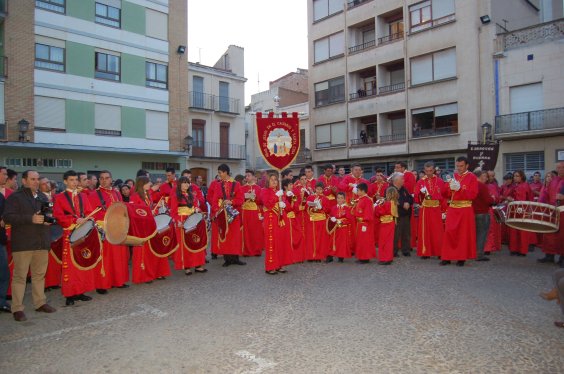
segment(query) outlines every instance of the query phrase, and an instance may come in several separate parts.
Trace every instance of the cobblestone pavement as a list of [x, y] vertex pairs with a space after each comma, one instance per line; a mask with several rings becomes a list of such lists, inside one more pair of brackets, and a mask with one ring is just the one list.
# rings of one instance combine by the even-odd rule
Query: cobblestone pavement
[[507, 252], [494, 254], [490, 263], [471, 263], [462, 269], [454, 266], [439, 267], [436, 260], [423, 260], [414, 257], [398, 259], [392, 266], [360, 265], [350, 260], [343, 264], [302, 264], [291, 266], [289, 274], [264, 275], [262, 258], [250, 258], [246, 267], [221, 268], [221, 260], [210, 262], [208, 273], [187, 277], [177, 271], [169, 279], [112, 291], [107, 295], [93, 294], [95, 300], [67, 308], [58, 290], [47, 293], [51, 304], [60, 310], [50, 315], [37, 313], [27, 304], [28, 322], [16, 323], [9, 314], [0, 314], [0, 373], [157, 373], [518, 373], [564, 373], [564, 331], [553, 326], [553, 321], [563, 318], [557, 305], [540, 299], [537, 293], [550, 287], [551, 274], [557, 266], [535, 264], [539, 250], [525, 258], [510, 257]]

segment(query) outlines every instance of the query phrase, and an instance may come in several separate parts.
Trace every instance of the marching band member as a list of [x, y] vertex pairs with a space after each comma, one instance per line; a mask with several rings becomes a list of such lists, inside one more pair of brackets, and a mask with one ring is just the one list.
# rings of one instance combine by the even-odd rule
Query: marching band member
[[[244, 201], [244, 197], [240, 185], [229, 176], [230, 170], [229, 166], [225, 164], [221, 164], [218, 168], [218, 173], [220, 180], [216, 183], [211, 185], [208, 194], [208, 198], [212, 197], [210, 201], [212, 218], [218, 223], [215, 227], [218, 235], [218, 241], [217, 254], [224, 255], [224, 268], [233, 264], [240, 265], [246, 265], [245, 262], [240, 261], [239, 257], [242, 253], [241, 217], [239, 211]], [[219, 217], [220, 213], [224, 217]], [[232, 220], [230, 224], [228, 220]]]
[[338, 191], [339, 184], [339, 180], [333, 174], [334, 170], [332, 165], [326, 165], [324, 168], [324, 174], [317, 179], [317, 182], [323, 183], [324, 187], [324, 194], [328, 200], [329, 204], [329, 209], [336, 205], [336, 195]]
[[361, 183], [356, 186], [358, 196], [358, 200], [351, 210], [351, 215], [355, 217], [356, 221], [356, 228], [355, 235], [356, 241], [355, 254], [359, 263], [368, 263], [370, 259], [375, 258], [376, 254], [373, 229], [374, 209], [372, 200], [368, 195], [368, 187], [367, 183]]
[[83, 193], [87, 197], [91, 191], [89, 187], [90, 186], [90, 182], [88, 178], [86, 173], [82, 172], [77, 172], [78, 181], [78, 185], [77, 189], [79, 193]]
[[278, 272], [283, 273], [288, 272], [282, 267], [291, 263], [292, 259], [291, 246], [290, 225], [285, 210], [287, 204], [283, 201], [284, 191], [279, 189], [278, 175], [272, 174], [269, 177], [269, 187], [262, 190], [262, 199], [264, 206], [265, 271], [267, 274], [274, 275]]
[[[211, 219], [211, 246], [210, 244], [211, 258], [213, 259], [217, 259], [218, 250], [219, 246], [219, 242], [217, 222], [215, 219]], [[207, 201], [211, 209], [215, 201], [214, 191], [222, 189], [215, 184], [219, 184], [219, 180], [215, 177], [211, 182], [208, 189], [207, 197]], [[210, 208], [210, 214], [212, 213]]]
[[311, 165], [307, 165], [304, 167], [304, 171], [306, 178], [306, 187], [310, 192], [312, 194], [314, 193], [316, 186], [316, 182], [317, 182], [314, 178], [314, 173], [313, 168]]
[[443, 180], [435, 175], [435, 166], [433, 162], [425, 162], [424, 169], [425, 176], [416, 183], [414, 198], [416, 204], [422, 205], [419, 212], [419, 217], [417, 249], [417, 256], [426, 259], [436, 256], [440, 257], [444, 229], [442, 219], [442, 208], [444, 200], [444, 196], [448, 191]]
[[351, 174], [346, 175], [341, 181], [339, 185], [340, 190], [345, 193], [346, 198], [346, 202], [348, 205], [352, 205], [351, 202], [352, 200], [357, 198], [357, 188], [358, 184], [362, 183], [369, 184], [369, 182], [362, 177], [362, 169], [360, 164], [352, 164], [351, 167]]
[[306, 204], [308, 217], [306, 225], [305, 237], [306, 243], [306, 254], [305, 258], [309, 262], [325, 260], [327, 256], [329, 244], [329, 237], [326, 228], [326, 223], [328, 207], [328, 201], [323, 192], [324, 188], [323, 184], [320, 182], [315, 185], [315, 194], [309, 196], [306, 200]]
[[[510, 202], [510, 198], [513, 194], [513, 189], [514, 191], [515, 186], [513, 182], [513, 174], [509, 173], [503, 177], [503, 183], [500, 189], [500, 202], [507, 204]], [[501, 239], [502, 243], [507, 244], [509, 243], [509, 228], [506, 224], [502, 223], [501, 232]]]
[[457, 266], [464, 266], [466, 260], [476, 258], [476, 236], [474, 212], [472, 206], [472, 200], [475, 199], [478, 193], [478, 182], [476, 176], [468, 171], [468, 161], [466, 157], [461, 156], [456, 159], [456, 166], [457, 172], [449, 182], [450, 192], [450, 202], [447, 210], [440, 265], [448, 265], [453, 260], [457, 261]]
[[[124, 288], [130, 287], [126, 284], [129, 280], [129, 250], [127, 246], [121, 245], [114, 245], [105, 240], [103, 242], [103, 254], [102, 261], [105, 275], [100, 271], [96, 271], [96, 285], [97, 293], [102, 294], [106, 294], [108, 289], [113, 287]], [[103, 227], [105, 215], [107, 210], [113, 203], [122, 201], [121, 194], [112, 188], [112, 176], [111, 172], [107, 170], [102, 170], [99, 175], [99, 187], [93, 192], [89, 194], [90, 206], [102, 208], [93, 216], [98, 225]]]
[[70, 170], [63, 174], [64, 183], [66, 187], [65, 191], [55, 196], [53, 211], [53, 216], [64, 229], [64, 237], [62, 261], [62, 293], [66, 300], [66, 306], [74, 305], [75, 301], [88, 301], [93, 299], [89, 296], [83, 294], [92, 291], [96, 288], [96, 274], [97, 268], [89, 270], [81, 269], [74, 261], [71, 252], [72, 250], [69, 239], [72, 232], [77, 226], [84, 224], [87, 220], [85, 217], [93, 211], [90, 203], [85, 194], [78, 193], [78, 181], [77, 172]]
[[296, 262], [296, 258], [302, 256], [301, 262], [303, 262], [303, 250], [304, 246], [303, 241], [304, 241], [303, 236], [302, 222], [300, 222], [299, 215], [301, 205], [298, 196], [293, 192], [294, 185], [291, 180], [282, 180], [282, 188], [284, 192], [283, 200], [286, 205], [285, 209], [288, 225], [289, 223], [290, 247], [290, 257], [285, 261], [289, 264], [292, 264]]
[[[527, 231], [510, 228], [508, 229], [509, 235], [509, 249], [512, 256], [518, 256], [525, 257], [529, 250], [529, 246], [536, 244], [536, 234], [528, 231]], [[526, 177], [523, 171], [519, 170], [514, 172], [513, 176], [514, 186], [512, 194], [506, 198], [509, 202], [518, 201], [533, 201], [534, 197], [530, 187], [526, 180]]]
[[329, 255], [337, 257], [339, 262], [344, 262], [344, 258], [352, 258], [351, 243], [352, 236], [351, 227], [351, 223], [354, 218], [351, 214], [350, 207], [346, 205], [345, 194], [342, 192], [337, 192], [336, 205], [332, 207], [329, 216], [329, 220], [334, 223], [334, 228], [330, 234]]
[[172, 168], [166, 168], [165, 172], [166, 178], [166, 182], [162, 183], [159, 187], [159, 199], [164, 198], [167, 205], [171, 194], [175, 192], [177, 188], [177, 183], [176, 178], [175, 169], [171, 167]]
[[[380, 201], [385, 199], [385, 195], [389, 184], [385, 179], [382, 169], [377, 169], [375, 177], [373, 182], [369, 186], [369, 195], [373, 200], [374, 203], [378, 203]], [[378, 244], [380, 219], [374, 219], [374, 233], [375, 243]]]
[[[555, 255], [559, 254], [560, 256], [559, 262], [562, 267], [564, 263], [564, 231], [563, 227], [564, 213], [560, 212], [560, 229], [558, 233], [543, 234], [542, 250], [545, 254], [546, 257], [536, 260], [541, 263], [554, 263]], [[557, 162], [556, 169], [558, 175], [552, 177], [549, 183], [543, 187], [539, 201], [542, 203], [549, 204], [555, 206], [561, 206], [564, 202], [562, 195], [564, 187], [564, 162]]]
[[300, 263], [305, 261], [306, 245], [306, 241], [305, 236], [307, 223], [309, 222], [309, 217], [307, 213], [307, 199], [311, 194], [307, 186], [307, 178], [305, 174], [300, 174], [298, 183], [295, 184], [292, 193], [297, 197], [296, 218], [296, 232], [300, 234], [299, 243], [297, 237], [294, 241], [298, 243], [298, 247], [294, 248], [294, 263]]
[[378, 260], [380, 265], [388, 265], [392, 264], [394, 256], [394, 241], [395, 223], [398, 216], [398, 209], [399, 193], [397, 189], [392, 187], [386, 189], [385, 194], [385, 201], [376, 206], [375, 211], [375, 215], [380, 222], [378, 238]]
[[[495, 218], [494, 210], [494, 206], [489, 207], [490, 221], [490, 225], [484, 247], [484, 251], [485, 255], [489, 255], [492, 252], [496, 251], [500, 251], [502, 247], [501, 240], [501, 231], [502, 223], [498, 223]], [[488, 180], [486, 184], [488, 188], [489, 193], [492, 197], [494, 201], [494, 205], [500, 203], [500, 189], [495, 178], [495, 173], [488, 171]]]
[[261, 209], [261, 188], [256, 183], [256, 178], [252, 170], [246, 170], [245, 174], [246, 184], [240, 188], [245, 197], [245, 201], [242, 206], [243, 247], [243, 256], [261, 256], [264, 245], [264, 231], [262, 225], [263, 217]]
[[[155, 279], [163, 279], [171, 274], [168, 258], [163, 258], [155, 256], [151, 250], [148, 241], [141, 246], [137, 246], [133, 248], [132, 271], [132, 279], [133, 283], [150, 283]], [[148, 206], [152, 212], [153, 209], [152, 194], [152, 184], [149, 178], [145, 176], [141, 176], [136, 179], [134, 191], [130, 196], [130, 203], [135, 204]]]
[[202, 212], [202, 208], [205, 204], [202, 198], [193, 193], [191, 184], [188, 177], [182, 176], [177, 183], [176, 188], [170, 196], [170, 213], [176, 224], [176, 230], [179, 248], [174, 254], [175, 270], [184, 270], [187, 276], [192, 274], [190, 268], [194, 267], [196, 273], [205, 273], [206, 252], [207, 241], [205, 246], [199, 245], [198, 247], [190, 248], [185, 239], [185, 234], [184, 224], [185, 220], [193, 214]]

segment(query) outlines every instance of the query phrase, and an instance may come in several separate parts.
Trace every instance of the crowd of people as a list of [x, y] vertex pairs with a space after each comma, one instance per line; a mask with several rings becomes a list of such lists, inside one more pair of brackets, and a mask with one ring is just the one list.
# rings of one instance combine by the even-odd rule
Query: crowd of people
[[[436, 257], [442, 267], [454, 263], [462, 268], [468, 260], [489, 261], [489, 255], [507, 245], [512, 256], [524, 256], [537, 245], [546, 255], [538, 262], [563, 264], [564, 242], [562, 232], [542, 235], [510, 228], [494, 219], [506, 203], [516, 201], [537, 201], [556, 206], [563, 200], [564, 163], [558, 163], [557, 171], [547, 173], [543, 182], [537, 172], [529, 184], [523, 171], [504, 176], [502, 185], [498, 185], [493, 171], [469, 170], [468, 159], [459, 156], [453, 176], [441, 177], [439, 169], [429, 161], [420, 173], [409, 171], [405, 162], [397, 162], [391, 176], [378, 169], [373, 178], [365, 179], [360, 165], [352, 164], [349, 175], [331, 165], [324, 166], [322, 175], [315, 179], [312, 165], [304, 167], [296, 177], [289, 168], [281, 173], [264, 173], [258, 176], [251, 170], [233, 179], [227, 164], [220, 165], [215, 179], [205, 189], [202, 183], [193, 182], [190, 170], [183, 170], [178, 178], [174, 169], [166, 169], [166, 180], [153, 183], [147, 170], [139, 170], [135, 179], [113, 181], [110, 170], [101, 171], [98, 176], [68, 170], [63, 176], [64, 190], [57, 193], [56, 184], [31, 169], [21, 175], [22, 188], [17, 189], [17, 176], [10, 176], [6, 168], [0, 166], [0, 309], [12, 313], [17, 321], [25, 321], [23, 299], [27, 277], [31, 276], [33, 303], [36, 311], [51, 313], [56, 309], [47, 304], [44, 289], [60, 288], [68, 306], [93, 299], [85, 293], [95, 291], [105, 295], [112, 287], [127, 288], [129, 283], [149, 283], [171, 276], [171, 259], [175, 269], [189, 275], [206, 272], [207, 250], [211, 252], [211, 259], [223, 258], [223, 266], [246, 265], [241, 257], [264, 255], [264, 270], [267, 275], [285, 274], [290, 264], [306, 262], [343, 262], [354, 257], [360, 265], [374, 260], [381, 265], [391, 265], [396, 257], [416, 255], [425, 261]], [[136, 209], [141, 217], [163, 215], [170, 218], [170, 227], [150, 233], [144, 239], [134, 243], [111, 243], [104, 234], [106, 213], [114, 203], [124, 203]], [[85, 227], [91, 227], [84, 240], [95, 240], [79, 246], [72, 235]], [[163, 238], [164, 249], [155, 247], [152, 237]], [[53, 235], [55, 225], [61, 229], [61, 236]], [[6, 300], [6, 292], [11, 295], [11, 307]]]

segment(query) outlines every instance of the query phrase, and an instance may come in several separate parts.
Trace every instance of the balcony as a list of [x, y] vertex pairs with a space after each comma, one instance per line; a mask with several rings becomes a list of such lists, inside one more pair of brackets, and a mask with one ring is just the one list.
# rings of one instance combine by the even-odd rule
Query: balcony
[[372, 0], [354, 0], [352, 1], [348, 1], [347, 4], [347, 9], [351, 9], [358, 6], [368, 2]]
[[546, 135], [547, 131], [551, 133], [564, 131], [564, 108], [557, 108], [553, 109], [550, 109], [520, 113], [497, 116], [495, 121], [495, 135], [513, 135], [516, 133], [527, 133], [532, 134], [536, 132], [540, 132]]
[[349, 48], [349, 52], [350, 54], [359, 52], [366, 49], [373, 47], [376, 45], [376, 41], [375, 40], [371, 40], [356, 46], [350, 47]]
[[0, 80], [4, 80], [7, 76], [8, 60], [9, 59], [5, 56], [0, 56]]
[[349, 98], [351, 101], [354, 100], [361, 99], [363, 98], [377, 95], [377, 91], [374, 89], [358, 89], [357, 92], [349, 94]]
[[218, 96], [199, 92], [189, 91], [189, 108], [192, 109], [208, 111], [213, 111], [232, 114], [239, 114], [239, 99], [229, 98], [231, 97]]
[[373, 144], [377, 144], [377, 139], [374, 137], [368, 137], [364, 139], [351, 139], [350, 142], [350, 146], [353, 147], [369, 145]]
[[437, 136], [455, 134], [457, 133], [457, 127], [453, 126], [446, 126], [448, 127], [433, 128], [429, 129], [425, 129], [413, 130], [413, 134], [412, 138], [421, 138]]
[[241, 160], [246, 159], [246, 152], [245, 145], [210, 142], [195, 142], [192, 146], [191, 153], [191, 158], [202, 158], [225, 159]]
[[400, 92], [405, 90], [405, 82], [401, 82], [401, 83], [394, 84], [386, 86], [380, 87], [379, 88], [379, 95], [389, 94], [391, 93]]
[[384, 135], [380, 136], [380, 144], [393, 143], [405, 142], [406, 140], [406, 134], [404, 133], [398, 133], [400, 134]]
[[400, 40], [402, 40], [404, 36], [403, 32], [399, 33], [395, 33], [382, 37], [378, 38], [378, 45], [381, 45], [389, 43]]
[[7, 125], [4, 123], [0, 123], [0, 141], [4, 141], [7, 140]]
[[307, 148], [301, 148], [298, 152], [298, 154], [295, 160], [294, 164], [308, 164], [311, 162], [312, 158], [311, 150]]
[[557, 40], [564, 38], [564, 19], [560, 19], [555, 21], [539, 24], [518, 30], [508, 32], [498, 35], [496, 42], [498, 52], [518, 48], [536, 45]]

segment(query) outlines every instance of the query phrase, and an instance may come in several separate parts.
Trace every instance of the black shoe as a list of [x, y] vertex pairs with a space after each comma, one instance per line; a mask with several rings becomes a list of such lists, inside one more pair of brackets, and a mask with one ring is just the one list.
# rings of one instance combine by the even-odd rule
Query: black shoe
[[510, 256], [517, 256], [518, 255], [517, 252], [515, 252], [511, 251], [510, 254]]
[[550, 264], [554, 263], [555, 256], [553, 255], [555, 254], [546, 254], [544, 258], [538, 259], [537, 260], [538, 263], [550, 263]]
[[209, 264], [209, 260], [206, 259], [205, 262], [207, 264]]
[[234, 261], [233, 264], [242, 266], [247, 264], [245, 263], [247, 262], [245, 262], [238, 260], [236, 261]]
[[382, 265], [391, 265], [392, 263], [392, 261], [381, 261], [377, 264]]
[[422, 256], [421, 259], [426, 260], [430, 259], [430, 256]]
[[71, 306], [75, 304], [75, 300], [74, 297], [67, 297], [66, 300], [66, 306]]
[[411, 255], [411, 253], [409, 252], [405, 252], [403, 253], [402, 253], [404, 257], [410, 257]]
[[486, 257], [481, 257], [477, 259], [476, 260], [476, 261], [483, 262], [491, 261], [490, 260], [490, 259]]
[[197, 268], [193, 271], [195, 271], [195, 273], [204, 273], [208, 272], [208, 269], [202, 268]]
[[155, 279], [160, 280], [166, 280], [166, 277], [162, 276], [158, 277]]
[[265, 271], [266, 274], [271, 275], [277, 275], [278, 273], [278, 272], [273, 270], [271, 271]]
[[441, 266], [445, 266], [451, 264], [451, 261], [446, 260], [442, 260], [439, 264]]
[[128, 288], [131, 287], [127, 284], [123, 284], [123, 285], [117, 287], [117, 288], [122, 289]]
[[520, 253], [516, 253], [516, 256], [521, 257], [526, 257], [526, 254]]
[[314, 260], [307, 260], [308, 263], [312, 263], [316, 261]]
[[232, 264], [228, 262], [224, 262], [222, 265], [222, 267], [227, 267], [231, 265]]
[[80, 301], [88, 301], [92, 300], [92, 297], [82, 294], [75, 296], [74, 299]]
[[105, 289], [96, 289], [96, 292], [99, 294], [103, 295], [108, 294], [108, 291]]
[[211, 257], [212, 260], [216, 260], [218, 258], [217, 254], [212, 254]]
[[8, 305], [4, 305], [0, 307], [0, 312], [12, 313], [11, 312], [11, 307]]
[[398, 252], [394, 252], [394, 257], [397, 257], [395, 258], [399, 257], [399, 256]]
[[287, 273], [287, 270], [282, 268], [275, 270], [280, 273]]
[[360, 264], [365, 264], [369, 263], [369, 260], [357, 260], [356, 262]]
[[487, 256], [488, 256], [492, 253], [491, 252], [487, 251], [483, 253]]
[[343, 263], [344, 262], [344, 258], [338, 258], [338, 262], [341, 263]]
[[326, 263], [330, 263], [333, 262], [333, 258], [332, 256], [328, 256], [325, 261]]
[[457, 261], [456, 266], [463, 267], [465, 265], [465, 261]]
[[531, 244], [528, 246], [528, 252], [534, 252], [535, 250], [535, 245]]

